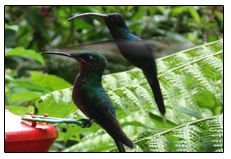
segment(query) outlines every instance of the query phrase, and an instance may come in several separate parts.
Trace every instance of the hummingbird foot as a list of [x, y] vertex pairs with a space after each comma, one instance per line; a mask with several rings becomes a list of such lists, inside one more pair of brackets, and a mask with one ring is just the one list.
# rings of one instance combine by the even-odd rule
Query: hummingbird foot
[[79, 120], [84, 122], [84, 125], [80, 126], [83, 128], [88, 127], [88, 128], [92, 126], [91, 125], [95, 122], [94, 121], [93, 119], [81, 119]]

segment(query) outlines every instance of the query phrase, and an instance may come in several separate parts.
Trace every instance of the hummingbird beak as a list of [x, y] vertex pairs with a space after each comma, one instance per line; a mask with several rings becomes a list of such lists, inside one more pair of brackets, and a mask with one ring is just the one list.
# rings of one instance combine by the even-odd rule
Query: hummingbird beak
[[72, 20], [76, 18], [82, 17], [91, 16], [97, 17], [102, 19], [105, 20], [109, 17], [108, 16], [107, 14], [93, 13], [84, 13], [82, 14], [78, 14], [68, 19], [65, 23]]
[[69, 57], [73, 57], [73, 55], [69, 53], [59, 52], [58, 52], [44, 51], [39, 53], [44, 54], [48, 54], [59, 55]]

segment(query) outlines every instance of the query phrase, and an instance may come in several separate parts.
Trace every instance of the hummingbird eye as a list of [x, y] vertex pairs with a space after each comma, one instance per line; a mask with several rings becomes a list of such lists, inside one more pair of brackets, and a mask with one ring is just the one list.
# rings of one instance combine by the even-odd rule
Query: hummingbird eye
[[93, 59], [93, 56], [89, 55], [87, 55], [87, 57], [89, 60]]
[[117, 20], [118, 20], [118, 15], [114, 15], [114, 19]]
[[86, 54], [82, 56], [81, 59], [85, 61], [85, 62], [89, 61], [93, 59], [93, 56], [88, 54]]
[[124, 27], [126, 25], [124, 20], [122, 16], [118, 14], [113, 14], [109, 15], [110, 22], [117, 26], [122, 27]]

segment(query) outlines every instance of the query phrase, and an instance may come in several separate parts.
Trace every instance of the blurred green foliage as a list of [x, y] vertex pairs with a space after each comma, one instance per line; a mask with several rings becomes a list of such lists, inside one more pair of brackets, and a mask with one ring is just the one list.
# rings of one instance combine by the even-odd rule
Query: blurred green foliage
[[83, 43], [108, 39], [111, 39], [109, 32], [104, 23], [101, 19], [93, 18], [82, 18], [66, 23], [64, 22], [76, 13], [94, 12], [103, 13], [109, 13], [116, 12], [123, 15], [130, 31], [136, 35], [144, 39], [157, 38], [156, 37], [177, 39], [177, 38], [182, 36], [187, 38], [195, 44], [201, 44], [217, 40], [223, 37], [223, 6], [6, 6], [5, 11], [6, 47], [24, 46], [25, 48], [32, 49], [36, 51], [40, 51], [50, 47]]

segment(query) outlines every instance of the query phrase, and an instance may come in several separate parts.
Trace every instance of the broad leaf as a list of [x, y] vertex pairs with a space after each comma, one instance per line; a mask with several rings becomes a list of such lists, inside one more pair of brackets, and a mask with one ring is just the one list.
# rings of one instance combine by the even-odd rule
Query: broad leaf
[[43, 65], [45, 64], [42, 56], [34, 51], [34, 50], [27, 49], [27, 51], [25, 48], [21, 47], [17, 47], [13, 49], [6, 49], [5, 55], [6, 57], [9, 56], [21, 56], [27, 58], [28, 58], [28, 57], [36, 60], [42, 64]]

